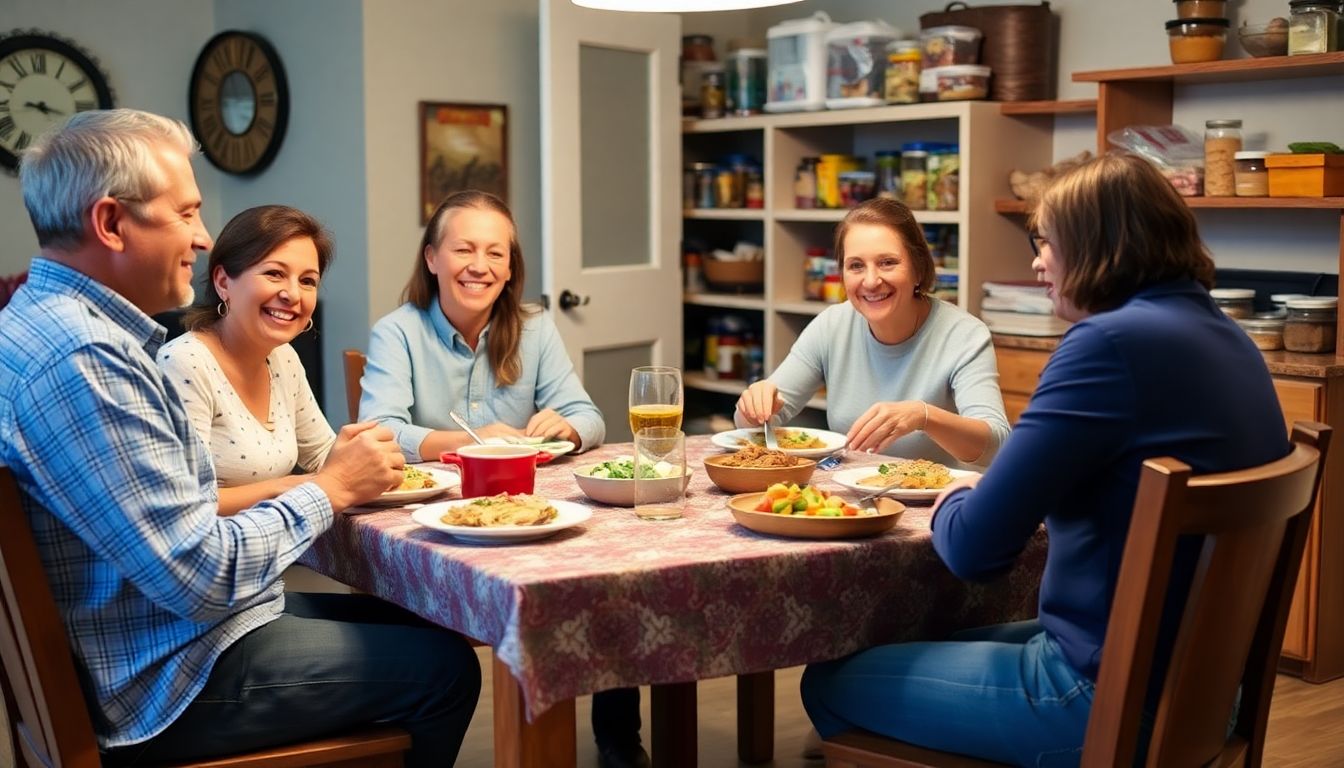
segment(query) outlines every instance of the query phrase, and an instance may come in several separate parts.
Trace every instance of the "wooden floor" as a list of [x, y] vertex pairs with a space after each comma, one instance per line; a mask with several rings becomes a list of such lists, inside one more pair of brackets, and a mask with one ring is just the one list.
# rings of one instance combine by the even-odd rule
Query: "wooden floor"
[[[1344, 679], [1321, 685], [1312, 685], [1292, 677], [1279, 676], [1272, 708], [1265, 762], [1266, 768], [1338, 768], [1344, 765]], [[703, 768], [737, 767], [735, 737], [735, 683], [731, 677], [702, 682], [699, 687], [699, 762]], [[777, 672], [775, 760], [770, 765], [779, 768], [818, 768], [820, 761], [805, 761], [800, 755], [808, 724], [796, 694], [801, 667]], [[485, 677], [481, 699], [457, 764], [461, 768], [491, 768], [492, 752], [490, 661], [488, 649], [478, 649]], [[576, 714], [579, 722], [578, 754], [580, 767], [597, 765], [589, 724], [589, 698], [579, 700]], [[7, 741], [0, 746], [0, 768], [14, 768], [11, 746]], [[643, 699], [646, 745], [648, 741], [647, 688]], [[2, 733], [11, 733], [0, 712]]]

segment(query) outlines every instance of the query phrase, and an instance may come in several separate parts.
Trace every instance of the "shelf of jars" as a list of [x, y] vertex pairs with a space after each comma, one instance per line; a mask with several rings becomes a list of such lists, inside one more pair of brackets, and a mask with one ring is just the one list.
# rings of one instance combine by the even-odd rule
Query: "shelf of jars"
[[1097, 99], [1076, 99], [1074, 100], [1053, 100], [1002, 102], [1000, 108], [1000, 113], [1006, 116], [1093, 114], [1097, 111]]
[[1119, 83], [1124, 82], [1163, 82], [1189, 84], [1196, 83], [1241, 82], [1344, 75], [1344, 52], [1220, 60], [1200, 63], [1077, 72], [1072, 75], [1073, 82]]
[[[826, 208], [822, 209], [784, 208], [775, 211], [772, 215], [773, 220], [788, 222], [840, 222], [850, 210], [847, 208]], [[919, 210], [913, 212], [916, 220], [923, 224], [960, 224], [963, 219], [960, 210]]]
[[764, 295], [760, 293], [750, 294], [741, 294], [708, 292], [687, 293], [683, 294], [683, 303], [699, 306], [761, 311], [766, 310], [766, 301]]
[[764, 221], [765, 213], [761, 208], [693, 208], [691, 209], [683, 209], [683, 218], [694, 220], [722, 220], [745, 221]]
[[[1183, 198], [1188, 206], [1195, 209], [1311, 209], [1344, 210], [1344, 197], [1210, 197], [1196, 196]], [[1029, 202], [1021, 200], [1002, 198], [994, 200], [994, 210], [1001, 214], [1026, 214], [1029, 210]]]

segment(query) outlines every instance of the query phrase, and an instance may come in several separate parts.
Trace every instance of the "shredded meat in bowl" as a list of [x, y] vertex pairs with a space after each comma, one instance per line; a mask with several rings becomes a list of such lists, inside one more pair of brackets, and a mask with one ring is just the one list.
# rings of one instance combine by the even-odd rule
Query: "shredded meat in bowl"
[[718, 462], [719, 466], [736, 467], [765, 468], [790, 467], [798, 465], [801, 461], [798, 457], [778, 451], [772, 451], [753, 444], [749, 444], [734, 453], [727, 456]]

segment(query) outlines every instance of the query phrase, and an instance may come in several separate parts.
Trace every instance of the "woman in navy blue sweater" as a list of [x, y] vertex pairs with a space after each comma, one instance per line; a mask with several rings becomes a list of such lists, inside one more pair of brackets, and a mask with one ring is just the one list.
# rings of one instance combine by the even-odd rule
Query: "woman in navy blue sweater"
[[[1048, 527], [1049, 547], [1036, 621], [965, 632], [946, 642], [911, 643], [873, 648], [850, 657], [809, 667], [801, 683], [805, 707], [823, 738], [855, 726], [919, 745], [1017, 765], [1078, 765], [1141, 463], [1150, 457], [1175, 456], [1200, 473], [1231, 471], [1281, 458], [1289, 451], [1283, 419], [1262, 355], [1243, 331], [1217, 308], [1208, 293], [1214, 270], [1190, 210], [1153, 166], [1133, 155], [1106, 155], [1065, 174], [1045, 192], [1031, 220], [1033, 268], [1049, 290], [1057, 315], [1075, 322], [1048, 361], [1028, 407], [983, 478], [944, 491], [932, 522], [934, 546], [951, 571], [965, 579], [988, 579], [1006, 571], [1042, 522]], [[1188, 548], [1179, 556], [1172, 580], [1187, 583], [1197, 552]]]

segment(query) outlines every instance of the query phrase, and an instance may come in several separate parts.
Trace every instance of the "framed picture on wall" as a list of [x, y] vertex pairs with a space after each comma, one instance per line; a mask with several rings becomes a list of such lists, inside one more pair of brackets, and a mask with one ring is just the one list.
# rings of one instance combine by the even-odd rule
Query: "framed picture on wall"
[[477, 189], [493, 193], [507, 202], [508, 161], [507, 148], [507, 105], [420, 102], [420, 142], [421, 224], [426, 223], [441, 201], [450, 194], [467, 189]]

